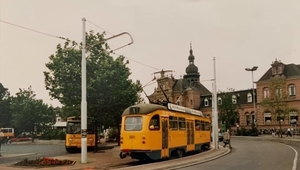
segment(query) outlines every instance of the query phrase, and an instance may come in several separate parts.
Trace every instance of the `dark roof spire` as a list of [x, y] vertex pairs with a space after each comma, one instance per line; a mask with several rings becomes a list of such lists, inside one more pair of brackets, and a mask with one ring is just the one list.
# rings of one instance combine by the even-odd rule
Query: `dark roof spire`
[[192, 55], [193, 54], [192, 45], [191, 41], [190, 40], [190, 54]]

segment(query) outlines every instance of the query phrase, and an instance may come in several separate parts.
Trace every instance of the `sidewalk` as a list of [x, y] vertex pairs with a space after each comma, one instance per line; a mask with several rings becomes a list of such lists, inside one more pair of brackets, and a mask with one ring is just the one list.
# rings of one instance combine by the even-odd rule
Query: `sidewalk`
[[[213, 160], [225, 155], [229, 153], [231, 149], [220, 147], [218, 151], [213, 148], [210, 150], [202, 153], [189, 156], [178, 159], [176, 159], [147, 164], [128, 167], [124, 167], [124, 164], [132, 162], [137, 162], [137, 160], [134, 160], [129, 157], [124, 159], [120, 159], [119, 154], [120, 149], [117, 145], [112, 149], [102, 150], [96, 153], [90, 152], [87, 153], [87, 163], [82, 165], [81, 160], [81, 153], [75, 154], [70, 154], [63, 156], [58, 156], [53, 158], [62, 159], [67, 159], [72, 160], [77, 162], [72, 166], [66, 166], [46, 167], [41, 169], [46, 170], [104, 170], [114, 169], [123, 170], [130, 170], [142, 168], [147, 170], [170, 169], [176, 167], [181, 167], [192, 164], [198, 164], [204, 162]], [[10, 165], [5, 165], [0, 165], [0, 169], [9, 170], [34, 169], [38, 169], [31, 167], [18, 167]], [[122, 168], [122, 163], [123, 165], [124, 168]]]

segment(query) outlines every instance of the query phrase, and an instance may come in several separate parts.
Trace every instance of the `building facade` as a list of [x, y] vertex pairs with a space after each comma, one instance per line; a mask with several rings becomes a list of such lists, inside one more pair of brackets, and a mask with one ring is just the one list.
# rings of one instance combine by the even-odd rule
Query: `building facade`
[[265, 98], [268, 97], [270, 92], [269, 89], [270, 88], [268, 82], [271, 78], [276, 76], [280, 76], [285, 78], [285, 82], [284, 89], [277, 89], [280, 91], [285, 91], [287, 96], [286, 101], [290, 109], [288, 114], [281, 120], [281, 123], [285, 129], [291, 127], [291, 121], [295, 121], [298, 125], [300, 106], [300, 65], [292, 64], [285, 64], [280, 61], [275, 60], [271, 65], [270, 69], [256, 82], [257, 88], [257, 114], [258, 112], [257, 122], [259, 127], [267, 129], [273, 128], [278, 126], [279, 122], [277, 121], [277, 117], [269, 112], [261, 105], [261, 101]]
[[[261, 102], [268, 92], [268, 81], [271, 77], [276, 75], [285, 76], [286, 80], [286, 90], [288, 91], [289, 97], [286, 102], [293, 108], [290, 112], [288, 117], [281, 122], [284, 128], [290, 127], [290, 121], [294, 119], [298, 123], [298, 116], [300, 108], [300, 65], [290, 64], [285, 65], [280, 61], [276, 61], [272, 63], [270, 69], [256, 82], [257, 88], [255, 89], [253, 95], [253, 89], [241, 90], [232, 92], [232, 102], [240, 105], [242, 109], [239, 112], [239, 116], [237, 119], [237, 127], [251, 128], [253, 123], [255, 123], [259, 129], [269, 129], [278, 127], [278, 123], [275, 118], [262, 107]], [[152, 94], [148, 97], [151, 102], [162, 102], [167, 101], [183, 106], [201, 111], [207, 116], [211, 116], [212, 110], [212, 93], [200, 83], [200, 74], [197, 67], [194, 63], [195, 57], [193, 54], [192, 46], [189, 52], [188, 61], [188, 65], [186, 68], [186, 74], [179, 79], [175, 79], [171, 73], [163, 70], [159, 72], [159, 76], [156, 78], [157, 82], [157, 86]], [[221, 97], [218, 96], [217, 101], [219, 106], [221, 103]], [[255, 115], [254, 102], [255, 101], [256, 113]]]

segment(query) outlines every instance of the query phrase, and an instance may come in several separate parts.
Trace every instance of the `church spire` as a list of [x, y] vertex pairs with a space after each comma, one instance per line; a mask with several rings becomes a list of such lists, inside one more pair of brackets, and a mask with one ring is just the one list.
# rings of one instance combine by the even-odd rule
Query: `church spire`
[[190, 55], [193, 55], [192, 44], [190, 40]]

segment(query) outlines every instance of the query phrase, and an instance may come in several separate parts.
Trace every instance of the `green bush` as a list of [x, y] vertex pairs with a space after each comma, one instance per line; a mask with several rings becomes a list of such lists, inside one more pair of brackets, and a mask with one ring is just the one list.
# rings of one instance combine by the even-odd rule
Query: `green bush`
[[63, 130], [59, 129], [50, 129], [46, 131], [41, 135], [40, 139], [47, 140], [57, 139], [58, 140], [65, 140], [65, 132]]
[[241, 128], [240, 133], [242, 136], [249, 136], [250, 135], [250, 131], [244, 128]]
[[250, 131], [250, 136], [258, 136], [259, 134], [259, 130], [255, 127], [253, 127]]

